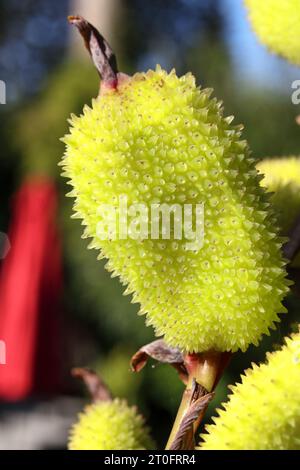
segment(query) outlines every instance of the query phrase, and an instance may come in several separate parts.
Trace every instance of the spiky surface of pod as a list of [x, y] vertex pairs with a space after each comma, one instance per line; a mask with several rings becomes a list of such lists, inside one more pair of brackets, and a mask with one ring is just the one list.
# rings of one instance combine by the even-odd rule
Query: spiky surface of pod
[[252, 369], [247, 370], [242, 378], [242, 383], [232, 387], [232, 394], [222, 410], [218, 410], [219, 416], [214, 419], [215, 424], [207, 426], [208, 434], [201, 435], [204, 441], [200, 448], [206, 450], [214, 449], [219, 450], [287, 450], [300, 449], [300, 334], [296, 334], [286, 340], [286, 345], [279, 351], [267, 355], [268, 363], [259, 366], [253, 365]]
[[257, 169], [264, 177], [260, 184], [269, 191], [274, 193], [271, 199], [279, 219], [279, 224], [284, 234], [287, 234], [300, 214], [300, 157], [292, 157], [266, 159], [258, 163]]
[[[82, 117], [73, 117], [70, 134], [64, 138], [67, 148], [62, 164], [73, 188], [70, 194], [75, 197], [75, 217], [81, 218], [86, 228], [84, 236], [94, 238], [90, 246], [101, 250], [100, 257], [108, 257], [107, 269], [120, 277], [123, 284], [129, 284], [126, 293], [133, 293], [133, 301], [141, 303], [141, 313], [147, 313], [147, 323], [155, 327], [157, 335], [164, 335], [166, 342], [188, 352], [198, 352], [214, 349], [219, 351], [245, 349], [251, 343], [257, 344], [262, 334], [267, 333], [277, 319], [277, 314], [284, 311], [281, 302], [287, 290], [287, 283], [280, 250], [281, 243], [274, 225], [268, 197], [260, 186], [254, 160], [250, 158], [247, 143], [240, 139], [240, 126], [230, 126], [232, 118], [224, 118], [220, 102], [210, 98], [211, 90], [197, 88], [192, 74], [178, 78], [173, 71], [169, 74], [157, 67], [158, 70], [136, 75], [115, 90], [106, 93], [92, 103], [92, 108], [85, 107]], [[181, 209], [184, 204], [204, 204], [204, 242], [202, 248], [197, 250], [187, 249], [187, 238], [175, 239], [171, 232], [170, 239], [162, 239], [162, 229], [159, 239], [151, 239], [152, 218], [148, 225], [149, 239], [121, 239], [118, 223], [115, 239], [103, 240], [96, 234], [103, 204], [113, 205], [117, 209], [124, 194], [129, 206], [137, 202], [148, 207], [152, 204], [177, 204]]]
[[153, 449], [153, 444], [149, 435], [149, 430], [145, 427], [143, 417], [138, 414], [135, 407], [129, 407], [124, 400], [114, 399], [112, 402], [106, 401], [97, 403], [87, 406], [85, 410], [79, 416], [79, 420], [71, 429], [68, 448], [71, 450], [138, 450]]
[[295, 64], [300, 64], [300, 45], [298, 39], [300, 24], [300, 0], [290, 0], [286, 1], [278, 0], [245, 0], [245, 4], [247, 8], [250, 22], [254, 30], [261, 42], [273, 52], [285, 58]]

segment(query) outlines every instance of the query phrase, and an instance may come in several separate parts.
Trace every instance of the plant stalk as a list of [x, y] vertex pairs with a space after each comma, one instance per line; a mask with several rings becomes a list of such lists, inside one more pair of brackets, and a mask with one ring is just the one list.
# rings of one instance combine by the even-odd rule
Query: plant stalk
[[[166, 446], [166, 450], [170, 450], [183, 421], [193, 402], [193, 395], [195, 391], [195, 383], [198, 388], [198, 392], [196, 398], [204, 397], [213, 391], [223, 372], [229, 361], [230, 354], [212, 351], [207, 353], [197, 354], [190, 354], [185, 356], [185, 365], [189, 375], [188, 380], [171, 432]], [[203, 417], [207, 408], [207, 404], [194, 422], [189, 431], [186, 435], [181, 445], [183, 450], [193, 450], [194, 446], [194, 436]]]

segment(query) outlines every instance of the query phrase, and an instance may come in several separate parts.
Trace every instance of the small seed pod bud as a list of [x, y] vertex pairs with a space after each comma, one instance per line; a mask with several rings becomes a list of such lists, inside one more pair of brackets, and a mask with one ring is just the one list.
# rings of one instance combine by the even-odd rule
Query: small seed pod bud
[[129, 407], [124, 400], [115, 399], [112, 401], [107, 401], [97, 402], [91, 405], [87, 406], [83, 413], [80, 414], [78, 422], [72, 427], [68, 446], [70, 450], [138, 450], [153, 449], [153, 444], [149, 435], [149, 430], [145, 427], [143, 417], [138, 414], [135, 407]]
[[232, 395], [224, 406], [224, 410], [219, 410], [219, 416], [214, 419], [215, 424], [207, 426], [208, 434], [201, 435], [204, 441], [199, 449], [210, 450], [291, 450], [300, 449], [300, 336], [299, 333], [286, 340], [286, 344], [281, 350], [268, 355], [268, 363], [259, 366], [253, 365], [252, 369], [247, 370], [242, 378], [242, 383], [232, 387]]
[[280, 226], [283, 234], [287, 234], [295, 222], [300, 213], [300, 157], [291, 157], [270, 159], [265, 159], [257, 164], [257, 169], [264, 177], [260, 184], [273, 194], [271, 199], [278, 217]]
[[100, 257], [108, 258], [107, 268], [114, 276], [119, 275], [122, 283], [128, 285], [126, 292], [133, 294], [133, 302], [141, 303], [141, 313], [147, 314], [147, 324], [153, 325], [158, 335], [163, 335], [167, 343], [186, 352], [245, 350], [250, 343], [257, 344], [263, 333], [267, 333], [278, 319], [277, 314], [285, 310], [281, 303], [288, 289], [278, 230], [274, 225], [268, 196], [260, 185], [254, 159], [250, 158], [247, 142], [240, 139], [241, 127], [231, 125], [232, 117], [224, 117], [221, 105], [215, 98], [210, 98], [211, 90], [198, 88], [191, 73], [179, 78], [173, 70], [170, 74], [158, 67], [145, 73], [138, 73], [131, 78], [114, 81], [115, 88], [101, 86], [102, 91], [99, 98], [92, 103], [92, 107], [85, 107], [82, 116], [72, 118], [70, 134], [65, 137], [66, 151], [62, 164], [73, 190], [70, 194], [75, 198], [75, 217], [81, 218], [86, 228], [83, 236], [93, 238], [91, 246], [101, 251]]
[[298, 40], [300, 24], [300, 0], [290, 0], [286, 1], [280, 0], [245, 0], [245, 4], [248, 10], [248, 16], [254, 31], [262, 43], [266, 46], [273, 52], [285, 58], [295, 64], [300, 64], [300, 45]]

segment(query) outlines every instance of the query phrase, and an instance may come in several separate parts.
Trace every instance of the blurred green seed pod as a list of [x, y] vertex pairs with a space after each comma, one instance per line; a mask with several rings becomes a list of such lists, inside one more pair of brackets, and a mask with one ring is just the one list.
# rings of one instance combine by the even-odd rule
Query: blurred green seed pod
[[300, 0], [290, 0], [286, 1], [280, 0], [244, 0], [248, 11], [248, 16], [253, 29], [262, 44], [268, 47], [270, 51], [281, 56], [294, 64], [300, 65], [300, 46], [298, 38], [300, 26]]
[[224, 117], [221, 103], [211, 96], [212, 90], [198, 88], [191, 73], [178, 78], [174, 70], [169, 74], [158, 66], [155, 70], [125, 78], [117, 74], [113, 86], [105, 84], [99, 97], [86, 107], [80, 117], [72, 116], [70, 134], [65, 136], [66, 152], [62, 163], [64, 174], [73, 188], [69, 196], [75, 197], [74, 217], [82, 219], [85, 229], [83, 237], [92, 237], [90, 247], [100, 250], [99, 258], [108, 258], [107, 269], [127, 287], [125, 294], [132, 294], [132, 301], [141, 304], [140, 314], [147, 314], [147, 324], [154, 327], [157, 335], [164, 337], [167, 343], [186, 352], [246, 350], [250, 343], [257, 344], [263, 334], [267, 334], [278, 319], [278, 313], [286, 311], [281, 303], [288, 289], [281, 249], [282, 243], [270, 209], [269, 197], [261, 186], [254, 159], [250, 158], [248, 145], [241, 137], [241, 126], [232, 126], [232, 117]]
[[[257, 164], [257, 169], [264, 177], [260, 184], [268, 190], [272, 192], [271, 201], [278, 218], [278, 222], [281, 229], [282, 234], [286, 236], [292, 230], [295, 223], [300, 214], [300, 157], [289, 156], [289, 157], [267, 159], [263, 160]], [[300, 267], [300, 254], [292, 261], [292, 266], [296, 267]]]
[[246, 371], [241, 383], [232, 387], [232, 392], [227, 403], [223, 405], [224, 409], [218, 410], [219, 416], [213, 419], [215, 424], [205, 427], [208, 433], [201, 436], [204, 442], [200, 445], [199, 449], [204, 450], [290, 450], [300, 450], [300, 334], [298, 333], [285, 340], [286, 344], [281, 350], [267, 355], [268, 363], [258, 366], [253, 364], [253, 368]]
[[263, 160], [257, 164], [257, 169], [264, 176], [260, 184], [269, 191], [274, 193], [272, 196], [272, 201], [275, 210], [278, 215], [279, 223], [282, 230], [282, 233], [286, 235], [292, 227], [300, 213], [300, 157], [289, 156], [289, 157], [266, 159]]
[[153, 443], [149, 435], [149, 430], [145, 425], [143, 417], [138, 414], [135, 407], [129, 407], [126, 401], [118, 399], [111, 401], [107, 401], [97, 402], [86, 407], [84, 411], [80, 414], [77, 422], [71, 429], [68, 446], [69, 450], [140, 450], [153, 449]]

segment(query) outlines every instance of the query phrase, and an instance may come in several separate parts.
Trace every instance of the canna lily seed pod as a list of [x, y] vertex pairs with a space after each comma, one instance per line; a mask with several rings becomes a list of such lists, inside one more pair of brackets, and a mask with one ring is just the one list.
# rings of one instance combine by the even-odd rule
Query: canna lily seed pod
[[300, 26], [300, 0], [290, 0], [286, 1], [280, 0], [244, 0], [248, 11], [248, 16], [253, 29], [261, 42], [273, 52], [283, 57], [294, 64], [300, 65], [300, 46], [298, 38]]
[[135, 407], [129, 407], [125, 400], [115, 399], [112, 401], [104, 401], [95, 403], [86, 407], [83, 413], [79, 414], [79, 420], [71, 429], [68, 448], [71, 450], [144, 450], [153, 448], [153, 444], [148, 431], [144, 424], [144, 420], [142, 416], [138, 414]]
[[[66, 151], [63, 161], [64, 173], [73, 188], [70, 195], [75, 197], [74, 214], [86, 226], [84, 236], [93, 238], [90, 247], [100, 250], [100, 257], [109, 259], [106, 266], [113, 276], [120, 276], [121, 282], [128, 286], [125, 293], [133, 295], [133, 301], [141, 304], [140, 313], [147, 315], [147, 324], [154, 326], [157, 335], [163, 335], [167, 343], [186, 352], [245, 350], [250, 343], [257, 344], [263, 333], [267, 334], [278, 318], [278, 313], [285, 311], [281, 301], [288, 290], [281, 250], [282, 242], [274, 225], [268, 196], [260, 185], [254, 159], [250, 158], [248, 145], [241, 137], [241, 127], [231, 125], [232, 117], [224, 117], [221, 103], [210, 97], [212, 90], [198, 88], [191, 73], [179, 78], [174, 71], [168, 73], [159, 67], [127, 78], [112, 70], [103, 77], [100, 96], [87, 106], [80, 117], [72, 116], [70, 133], [64, 139]], [[191, 208], [193, 228], [199, 221], [201, 244], [194, 243], [181, 225], [185, 208]], [[153, 214], [156, 207], [171, 209], [175, 207], [173, 224], [168, 234], [168, 224], [161, 214]], [[96, 35], [92, 26], [79, 17], [71, 20], [83, 31], [92, 31], [93, 40], [88, 44], [94, 48]], [[106, 239], [100, 228], [107, 215], [107, 207], [110, 216], [118, 214]], [[125, 200], [128, 208], [126, 221], [120, 208]], [[139, 217], [130, 212], [137, 203], [140, 211]], [[158, 236], [152, 236], [153, 228], [160, 222]], [[143, 235], [138, 231], [142, 226], [147, 229]], [[130, 228], [124, 237], [124, 224]], [[204, 209], [204, 218], [198, 211], [199, 207]]]
[[215, 424], [206, 427], [208, 434], [201, 435], [204, 441], [200, 446], [200, 450], [300, 450], [300, 333], [286, 339], [286, 344], [281, 350], [267, 355], [268, 363], [258, 366], [254, 364], [252, 369], [247, 370], [242, 378], [242, 383], [232, 387], [232, 394], [228, 402], [224, 404], [224, 410], [218, 410], [219, 416], [213, 420]]

